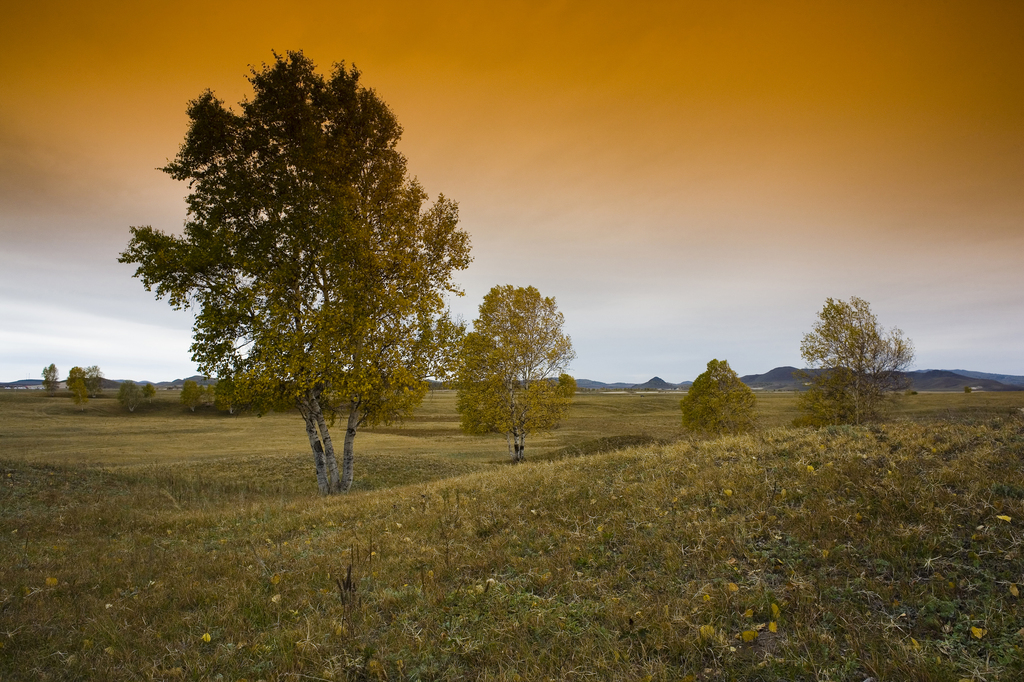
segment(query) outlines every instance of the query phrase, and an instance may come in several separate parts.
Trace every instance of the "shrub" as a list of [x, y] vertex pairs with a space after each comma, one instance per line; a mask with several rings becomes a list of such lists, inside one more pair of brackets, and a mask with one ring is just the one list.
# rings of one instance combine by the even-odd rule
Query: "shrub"
[[190, 379], [185, 381], [179, 399], [181, 404], [187, 407], [194, 412], [196, 407], [204, 401], [205, 393], [202, 387], [195, 381]]
[[682, 422], [685, 428], [696, 431], [715, 434], [744, 432], [753, 429], [756, 399], [751, 389], [742, 382], [725, 360], [714, 359], [708, 363], [706, 371], [698, 376], [681, 402]]

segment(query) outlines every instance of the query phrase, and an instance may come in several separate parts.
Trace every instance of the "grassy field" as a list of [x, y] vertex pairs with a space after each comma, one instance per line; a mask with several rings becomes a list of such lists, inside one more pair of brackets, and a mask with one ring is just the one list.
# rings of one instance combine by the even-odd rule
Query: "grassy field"
[[110, 398], [92, 400], [82, 413], [67, 399], [12, 391], [0, 395], [0, 679], [493, 680], [577, 679], [666, 680], [1016, 680], [1024, 677], [1024, 557], [1024, 393], [922, 394], [904, 397], [886, 425], [813, 430], [785, 428], [795, 415], [793, 394], [759, 394], [761, 430], [749, 436], [707, 441], [687, 439], [679, 427], [678, 395], [581, 394], [562, 428], [527, 442], [527, 465], [507, 466], [504, 439], [462, 436], [450, 392], [432, 393], [412, 422], [363, 432], [357, 437], [356, 492], [340, 498], [318, 498], [301, 421], [296, 415], [236, 416], [182, 409], [172, 392], [128, 415]]

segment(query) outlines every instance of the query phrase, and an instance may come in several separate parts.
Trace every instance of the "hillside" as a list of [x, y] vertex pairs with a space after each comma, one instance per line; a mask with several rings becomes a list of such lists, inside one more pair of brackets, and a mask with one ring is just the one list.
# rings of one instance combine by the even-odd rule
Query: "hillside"
[[994, 391], [1011, 391], [1024, 390], [1024, 386], [1016, 386], [989, 379], [969, 377], [955, 372], [942, 370], [929, 370], [910, 373], [913, 388], [917, 390], [963, 390], [966, 385], [975, 390]]
[[904, 424], [871, 429], [775, 430], [757, 436], [649, 447], [494, 470], [334, 499], [288, 494], [232, 471], [230, 463], [109, 470], [4, 462], [3, 533], [20, 541], [0, 543], [6, 635], [0, 665], [12, 678], [179, 679], [515, 679], [824, 679], [1016, 680], [1024, 673], [1020, 630], [1024, 613], [1019, 597], [1024, 510], [1024, 428], [1019, 421], [981, 426]]
[[656, 376], [642, 384], [635, 385], [631, 388], [638, 390], [675, 390], [677, 385], [668, 383], [659, 377]]
[[[962, 391], [966, 386], [985, 391], [1007, 391], [1024, 390], [1024, 386], [1017, 386], [1003, 383], [990, 379], [974, 378], [946, 370], [924, 370], [907, 373], [911, 380], [913, 389], [924, 391]], [[739, 379], [752, 388], [763, 390], [805, 390], [805, 382], [793, 374], [802, 371], [813, 374], [816, 370], [802, 370], [789, 366], [776, 368], [764, 374], [745, 375]]]
[[577, 387], [581, 389], [605, 389], [622, 390], [632, 388], [633, 384], [621, 382], [611, 383], [607, 383], [586, 379], [577, 379]]
[[675, 390], [679, 388], [686, 388], [692, 384], [692, 381], [685, 381], [678, 384], [673, 384], [665, 381], [659, 377], [656, 376], [651, 379], [641, 384], [633, 384], [622, 382], [610, 383], [606, 383], [585, 379], [581, 379], [577, 380], [577, 387], [584, 389], [607, 390]]
[[798, 378], [793, 374], [800, 371], [797, 367], [783, 366], [771, 370], [766, 373], [741, 376], [740, 380], [752, 388], [767, 390], [799, 390], [804, 388], [804, 380]]
[[[958, 369], [948, 371], [964, 376], [976, 379], [986, 379], [996, 381], [1003, 384], [1024, 387], [1024, 376], [1004, 374], [997, 374]], [[933, 370], [924, 370], [928, 372]]]

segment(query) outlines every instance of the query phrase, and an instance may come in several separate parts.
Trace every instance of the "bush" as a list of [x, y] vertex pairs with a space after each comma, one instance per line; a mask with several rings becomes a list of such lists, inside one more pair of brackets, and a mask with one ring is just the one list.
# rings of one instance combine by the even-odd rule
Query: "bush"
[[753, 429], [756, 399], [751, 389], [742, 382], [725, 360], [714, 359], [708, 363], [706, 371], [698, 376], [681, 402], [682, 422], [685, 428], [695, 431], [712, 434], [745, 432]]
[[195, 380], [185, 380], [179, 399], [181, 404], [187, 407], [194, 412], [196, 407], [204, 402], [205, 394], [204, 390]]
[[119, 389], [117, 398], [120, 404], [125, 407], [131, 412], [140, 404], [145, 396], [143, 390], [136, 382], [128, 380], [121, 383]]

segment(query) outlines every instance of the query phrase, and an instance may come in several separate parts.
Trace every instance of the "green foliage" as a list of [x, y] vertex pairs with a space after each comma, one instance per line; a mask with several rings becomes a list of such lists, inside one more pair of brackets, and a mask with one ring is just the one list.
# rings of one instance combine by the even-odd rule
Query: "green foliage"
[[904, 371], [913, 363], [914, 351], [912, 343], [897, 327], [886, 332], [878, 323], [867, 302], [852, 296], [849, 302], [828, 298], [811, 333], [804, 335], [801, 344], [801, 356], [813, 371], [804, 373], [811, 389], [801, 396], [800, 405], [806, 416], [804, 422], [816, 425], [849, 423], [858, 424], [878, 418], [887, 400], [897, 392], [910, 387], [910, 380]]
[[965, 386], [964, 389], [964, 393], [971, 393], [973, 389], [972, 388], [971, 386]]
[[479, 308], [479, 318], [473, 322], [474, 331], [466, 336], [463, 345], [461, 369], [457, 380], [458, 402], [462, 429], [468, 433], [506, 433], [511, 458], [515, 463], [523, 460], [526, 435], [554, 428], [566, 413], [575, 392], [575, 380], [563, 371], [575, 356], [569, 337], [562, 332], [564, 317], [557, 309], [555, 298], [541, 296], [537, 288], [506, 285], [492, 287]]
[[156, 389], [154, 385], [148, 382], [142, 387], [143, 397], [150, 403], [156, 395]]
[[66, 386], [71, 393], [75, 404], [79, 406], [84, 411], [84, 407], [89, 398], [89, 392], [87, 384], [87, 373], [85, 369], [75, 366], [70, 371], [66, 380]]
[[103, 374], [98, 366], [94, 365], [85, 368], [85, 383], [89, 397], [96, 397], [102, 393], [102, 386]]
[[55, 364], [52, 364], [42, 370], [43, 387], [49, 396], [54, 396], [59, 388], [59, 373]]
[[[460, 329], [445, 316], [444, 295], [458, 292], [452, 273], [469, 265], [469, 235], [458, 229], [458, 205], [440, 195], [430, 207], [424, 189], [407, 175], [406, 160], [397, 148], [402, 128], [388, 106], [359, 82], [360, 73], [339, 63], [327, 78], [300, 52], [290, 52], [251, 74], [253, 93], [236, 114], [208, 91], [189, 104], [190, 131], [174, 160], [162, 169], [175, 179], [189, 182], [188, 218], [181, 238], [146, 227], [135, 227], [120, 262], [139, 264], [135, 276], [176, 308], [197, 307], [192, 356], [206, 375], [233, 377], [233, 401], [263, 413], [279, 407], [298, 408], [306, 423], [322, 492], [344, 491], [351, 483], [351, 441], [357, 427], [401, 418], [422, 396], [423, 378], [444, 375], [444, 363]], [[347, 416], [345, 468], [340, 481], [327, 425], [339, 413]]]
[[233, 379], [229, 376], [218, 377], [216, 385], [214, 387], [214, 399], [213, 403], [216, 409], [234, 414], [238, 407], [235, 402], [235, 389]]
[[141, 403], [145, 396], [144, 390], [134, 381], [128, 380], [120, 383], [117, 399], [119, 403], [131, 412]]
[[752, 390], [742, 382], [725, 360], [714, 359], [708, 363], [706, 371], [697, 377], [685, 396], [681, 401], [682, 421], [684, 428], [703, 433], [715, 434], [744, 432], [753, 429], [755, 420], [756, 399]]
[[197, 406], [203, 403], [205, 394], [204, 388], [199, 385], [195, 380], [186, 380], [183, 385], [180, 395], [179, 400], [182, 405], [187, 407], [194, 412]]

